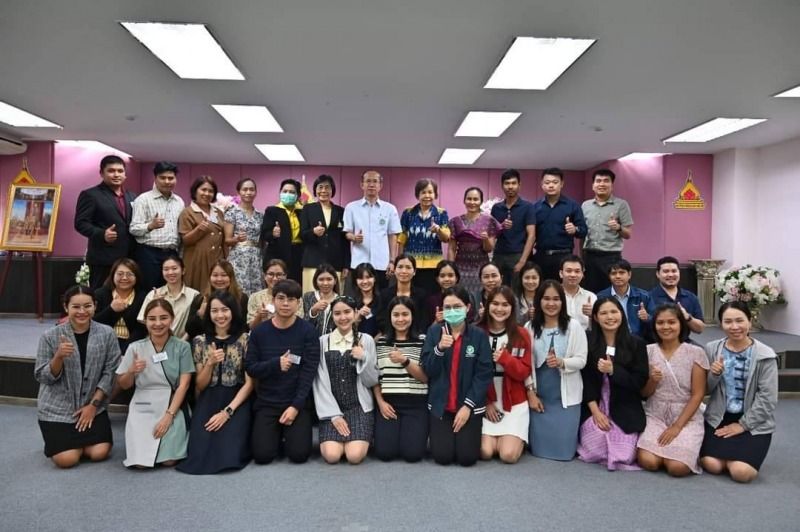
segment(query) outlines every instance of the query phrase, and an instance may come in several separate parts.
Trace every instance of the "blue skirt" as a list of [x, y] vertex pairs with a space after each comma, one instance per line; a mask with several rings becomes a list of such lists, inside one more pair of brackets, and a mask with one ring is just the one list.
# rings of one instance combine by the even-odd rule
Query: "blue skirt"
[[580, 424], [580, 405], [574, 405], [565, 409], [562, 405], [561, 394], [561, 376], [558, 368], [550, 368], [545, 364], [536, 369], [537, 387], [537, 393], [544, 406], [544, 412], [540, 413], [530, 410], [529, 442], [533, 456], [554, 460], [569, 461], [575, 457], [578, 443], [578, 432]]

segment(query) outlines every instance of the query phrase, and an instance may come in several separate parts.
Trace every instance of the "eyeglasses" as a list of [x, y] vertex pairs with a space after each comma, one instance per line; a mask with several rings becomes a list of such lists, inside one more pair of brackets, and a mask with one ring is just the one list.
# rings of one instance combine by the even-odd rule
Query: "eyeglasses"
[[268, 272], [265, 275], [265, 277], [270, 278], [282, 279], [287, 277], [288, 276], [284, 273]]
[[135, 274], [132, 272], [116, 271], [118, 272], [115, 272], [114, 276], [118, 278], [135, 278]]

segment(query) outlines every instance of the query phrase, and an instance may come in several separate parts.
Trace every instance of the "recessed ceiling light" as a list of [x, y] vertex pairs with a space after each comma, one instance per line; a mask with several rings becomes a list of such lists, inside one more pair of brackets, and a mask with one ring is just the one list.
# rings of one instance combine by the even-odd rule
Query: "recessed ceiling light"
[[800, 86], [798, 86], [780, 93], [775, 95], [774, 97], [778, 98], [782, 98], [787, 97], [785, 98], [794, 97], [800, 97]]
[[545, 90], [573, 64], [596, 40], [592, 39], [554, 38], [516, 37], [503, 58], [483, 88], [497, 89]]
[[40, 127], [63, 128], [61, 126], [6, 103], [0, 101], [0, 122], [16, 127]]
[[672, 142], [707, 142], [749, 127], [751, 127], [765, 121], [767, 119], [723, 118], [716, 118], [707, 122], [664, 140], [663, 143]]
[[261, 151], [269, 160], [274, 162], [278, 161], [289, 162], [301, 162], [306, 161], [295, 144], [255, 144], [255, 147]]
[[205, 24], [162, 23], [156, 22], [151, 23], [121, 22], [120, 24], [179, 76], [184, 79], [241, 80], [245, 78], [212, 35]]
[[509, 126], [522, 115], [518, 112], [496, 112], [470, 111], [464, 119], [455, 134], [456, 137], [498, 137], [502, 135]]
[[620, 161], [628, 161], [646, 159], [659, 157], [672, 154], [670, 153], [648, 152], [633, 152], [617, 159]]
[[212, 105], [213, 108], [235, 129], [239, 132], [275, 132], [282, 133], [283, 130], [266, 106], [246, 105]]
[[437, 164], [465, 164], [469, 165], [474, 164], [477, 159], [485, 152], [485, 149], [459, 149], [449, 148], [444, 150]]
[[77, 147], [88, 150], [107, 152], [111, 152], [114, 154], [127, 157], [132, 159], [132, 155], [106, 144], [92, 140], [57, 140], [57, 142], [66, 146]]

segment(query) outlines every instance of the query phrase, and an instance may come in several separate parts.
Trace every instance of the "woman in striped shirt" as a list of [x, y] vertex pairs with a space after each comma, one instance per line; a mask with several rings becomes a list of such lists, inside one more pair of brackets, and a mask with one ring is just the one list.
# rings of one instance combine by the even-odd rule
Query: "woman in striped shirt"
[[377, 403], [374, 442], [375, 456], [382, 460], [387, 461], [400, 457], [408, 462], [418, 462], [425, 456], [428, 436], [427, 377], [420, 365], [421, 352], [424, 342], [424, 335], [418, 334], [417, 308], [413, 300], [405, 296], [396, 296], [388, 303], [386, 313], [390, 322], [386, 335], [379, 339], [376, 346], [379, 375], [379, 384], [373, 388]]

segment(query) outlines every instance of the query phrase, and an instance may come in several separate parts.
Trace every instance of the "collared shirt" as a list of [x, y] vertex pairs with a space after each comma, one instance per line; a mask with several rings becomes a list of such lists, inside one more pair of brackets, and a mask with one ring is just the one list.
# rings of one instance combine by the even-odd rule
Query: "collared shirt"
[[652, 304], [656, 307], [662, 304], [669, 303], [680, 304], [692, 317], [703, 321], [704, 319], [702, 308], [696, 295], [690, 291], [683, 288], [679, 287], [675, 300], [668, 295], [660, 284], [651, 290], [650, 295]]
[[630, 284], [627, 289], [624, 295], [620, 296], [612, 286], [611, 293], [615, 298], [619, 301], [623, 308], [625, 316], [630, 324], [630, 320], [628, 312], [628, 302], [631, 292]]
[[512, 223], [511, 229], [501, 229], [497, 237], [494, 253], [502, 255], [522, 253], [527, 239], [527, 227], [536, 225], [535, 210], [532, 203], [520, 197], [509, 209], [505, 201], [501, 201], [494, 204], [491, 209], [491, 214], [501, 225], [510, 216]]
[[125, 193], [124, 189], [120, 188], [118, 193], [113, 191], [115, 198], [117, 207], [121, 214], [124, 219], [127, 219], [126, 203], [125, 198]]
[[[183, 285], [181, 291], [177, 296], [173, 297], [170, 293], [167, 285], [158, 288], [158, 294], [164, 294], [164, 299], [172, 305], [175, 316], [171, 328], [176, 337], [181, 338], [184, 334], [190, 308], [192, 302], [199, 292], [193, 288]], [[147, 305], [153, 298], [153, 292], [151, 289], [146, 296], [143, 303], [137, 319], [140, 323], [145, 323], [144, 312]]]
[[379, 199], [372, 205], [364, 198], [349, 203], [345, 208], [343, 231], [356, 234], [361, 230], [365, 240], [360, 245], [353, 242], [351, 254], [351, 267], [354, 268], [364, 262], [372, 264], [376, 270], [385, 270], [391, 260], [388, 240], [388, 236], [400, 234], [402, 230], [396, 207], [392, 204]]
[[590, 325], [590, 317], [584, 314], [582, 308], [587, 301], [593, 306], [598, 297], [594, 293], [583, 288], [580, 286], [578, 292], [573, 296], [565, 291], [567, 313], [572, 318], [578, 321], [583, 329], [588, 329]]
[[301, 244], [302, 240], [300, 236], [300, 223], [299, 214], [303, 207], [298, 205], [291, 209], [279, 202], [276, 206], [286, 211], [290, 224], [292, 237], [291, 244]]
[[422, 217], [420, 204], [404, 209], [400, 221], [403, 232], [398, 238], [398, 243], [404, 246], [404, 251], [415, 257], [417, 269], [433, 269], [443, 259], [442, 244], [437, 233], [430, 232], [431, 223], [435, 223], [440, 227], [439, 232], [449, 237], [450, 233], [448, 213], [445, 209], [432, 205], [426, 218]]
[[[541, 251], [552, 250], [572, 250], [574, 246], [574, 240], [584, 238], [588, 232], [582, 209], [578, 203], [562, 194], [552, 207], [545, 197], [536, 201], [534, 208], [536, 223], [536, 249]], [[575, 225], [577, 232], [573, 235], [569, 235], [565, 228], [567, 218]]]
[[[136, 239], [139, 244], [165, 249], [178, 249], [180, 241], [178, 229], [178, 219], [184, 208], [184, 202], [180, 197], [173, 193], [166, 197], [154, 187], [151, 191], [144, 193], [137, 197], [132, 204], [133, 212], [132, 219], [129, 231]], [[157, 214], [165, 219], [164, 227], [148, 231], [147, 227]]]
[[652, 302], [649, 292], [629, 284], [625, 295], [621, 297], [617, 295], [613, 285], [597, 293], [598, 298], [615, 296], [623, 306], [631, 333], [644, 339], [648, 339], [649, 329], [649, 322], [644, 322], [639, 319], [638, 314], [640, 306], [643, 304], [651, 320], [655, 310], [655, 306]]
[[329, 339], [329, 346], [331, 350], [338, 351], [342, 353], [352, 349], [354, 337], [352, 330], [345, 335], [342, 335], [337, 328], [331, 332]]
[[615, 198], [612, 194], [604, 204], [599, 204], [595, 198], [583, 202], [582, 208], [588, 231], [584, 246], [585, 250], [600, 251], [623, 251], [623, 239], [619, 231], [612, 230], [608, 225], [613, 215], [622, 228], [634, 225], [629, 205], [624, 199]]

